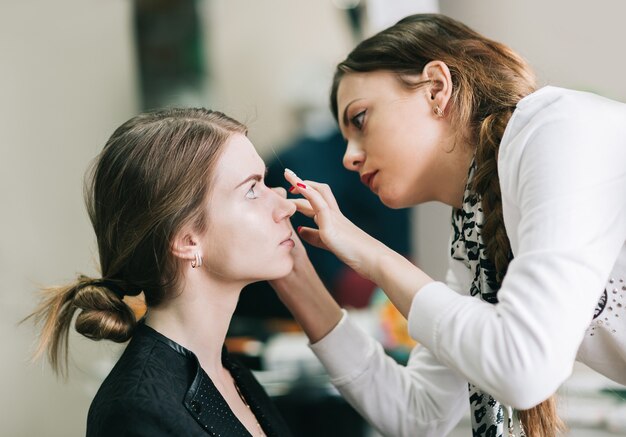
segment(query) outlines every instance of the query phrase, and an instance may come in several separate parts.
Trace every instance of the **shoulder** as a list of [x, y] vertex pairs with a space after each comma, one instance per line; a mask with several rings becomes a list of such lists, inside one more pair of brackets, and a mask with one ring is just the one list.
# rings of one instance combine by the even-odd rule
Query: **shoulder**
[[192, 380], [192, 367], [189, 358], [178, 353], [170, 347], [155, 339], [144, 336], [139, 336], [133, 338], [116, 364], [102, 384], [94, 401], [121, 398], [131, 396], [142, 396], [147, 393], [152, 397], [159, 394], [163, 395], [178, 391], [184, 391]]
[[172, 436], [179, 435], [181, 430], [188, 430], [196, 426], [193, 419], [186, 411], [181, 403], [177, 403], [172, 399], [167, 399], [143, 396], [129, 396], [117, 399], [113, 402], [94, 404], [90, 407], [87, 423], [87, 437], [131, 436]]
[[616, 140], [621, 139], [626, 131], [624, 127], [626, 116], [626, 104], [605, 98], [596, 94], [548, 86], [540, 89], [520, 100], [508, 124], [501, 143], [501, 153], [507, 153], [509, 148], [530, 142], [539, 136], [546, 137], [562, 138], [569, 133], [582, 134], [587, 132], [592, 133], [598, 138], [612, 138]]
[[519, 130], [531, 125], [539, 126], [549, 124], [555, 121], [576, 121], [584, 118], [586, 125], [594, 126], [595, 124], [612, 123], [626, 114], [626, 104], [603, 97], [593, 93], [550, 86], [546, 86], [532, 93], [519, 101], [507, 129], [514, 136]]
[[[102, 384], [90, 406], [88, 418], [88, 429], [106, 429], [122, 426], [150, 423], [165, 427], [167, 422], [176, 420], [178, 413], [186, 417], [183, 402], [185, 394], [192, 380], [191, 368], [185, 357], [180, 355], [166, 345], [148, 338], [134, 338]], [[98, 436], [107, 434], [89, 434], [88, 435]]]
[[571, 180], [577, 172], [584, 171], [585, 175], [592, 179], [600, 172], [620, 174], [621, 170], [617, 163], [626, 159], [626, 104], [608, 99], [591, 93], [552, 87], [545, 87], [531, 94], [520, 101], [508, 124], [501, 142], [498, 159], [499, 173], [502, 187], [505, 191], [509, 189], [515, 191], [518, 185], [519, 179], [529, 174], [544, 174], [555, 169], [563, 169], [562, 173]]

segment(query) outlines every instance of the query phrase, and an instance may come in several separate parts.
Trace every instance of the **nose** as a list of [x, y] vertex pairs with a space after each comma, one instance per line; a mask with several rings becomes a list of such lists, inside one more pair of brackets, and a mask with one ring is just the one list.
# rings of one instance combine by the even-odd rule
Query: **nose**
[[276, 203], [273, 212], [273, 217], [275, 222], [277, 223], [292, 216], [296, 212], [296, 208], [295, 204], [282, 196], [278, 193], [272, 191], [276, 198]]
[[365, 155], [362, 149], [358, 145], [355, 141], [349, 141], [346, 148], [346, 151], [343, 158], [343, 165], [347, 170], [352, 171], [359, 172], [359, 171], [365, 160]]

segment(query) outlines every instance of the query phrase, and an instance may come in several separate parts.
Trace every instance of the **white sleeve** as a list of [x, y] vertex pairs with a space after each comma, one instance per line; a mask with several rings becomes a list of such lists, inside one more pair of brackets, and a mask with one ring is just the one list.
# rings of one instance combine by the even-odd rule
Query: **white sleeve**
[[439, 363], [427, 349], [419, 346], [413, 350], [406, 367], [398, 364], [385, 353], [381, 345], [354, 324], [344, 310], [344, 316], [338, 325], [321, 340], [310, 346], [327, 370], [333, 383], [348, 402], [374, 427], [384, 435], [398, 437], [419, 435], [437, 437], [447, 435], [458, 422], [469, 406], [467, 382], [455, 372]]
[[520, 217], [516, 235], [518, 249], [498, 294], [499, 304], [492, 305], [474, 297], [459, 295], [442, 283], [430, 283], [415, 295], [409, 315], [409, 331], [416, 340], [431, 350], [441, 363], [454, 369], [500, 401], [519, 409], [527, 409], [549, 397], [570, 374], [580, 344], [593, 315], [596, 304], [626, 236], [626, 140], [615, 137], [616, 130], [589, 129], [590, 120], [561, 121], [557, 117], [530, 134], [515, 164], [500, 168], [517, 181], [514, 188], [502, 196], [509, 195], [511, 203], [518, 208]]

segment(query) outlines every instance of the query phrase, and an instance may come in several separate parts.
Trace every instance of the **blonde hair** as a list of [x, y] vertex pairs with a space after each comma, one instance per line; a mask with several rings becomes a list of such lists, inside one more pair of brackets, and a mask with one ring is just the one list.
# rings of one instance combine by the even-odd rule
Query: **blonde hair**
[[[512, 254], [503, 219], [501, 195], [497, 164], [499, 146], [506, 126], [519, 100], [536, 90], [535, 76], [525, 61], [507, 46], [484, 37], [460, 22], [439, 14], [417, 14], [405, 18], [389, 28], [360, 43], [336, 69], [330, 96], [331, 111], [338, 118], [337, 91], [342, 78], [348, 73], [384, 70], [396, 73], [398, 79], [404, 86], [414, 89], [430, 84], [430, 80], [416, 82], [411, 78], [421, 73], [427, 63], [434, 60], [443, 61], [449, 68], [453, 84], [450, 102], [452, 109], [449, 114], [452, 123], [462, 128], [457, 130], [457, 143], [475, 145], [476, 171], [471, 188], [481, 196], [484, 218], [482, 236], [486, 246], [486, 254], [495, 265], [499, 287], [507, 270]], [[553, 437], [565, 428], [557, 414], [555, 396], [532, 408], [519, 413], [527, 437]]]
[[123, 299], [124, 295], [135, 296], [143, 292], [147, 307], [156, 306], [169, 297], [178, 280], [179, 272], [178, 261], [170, 254], [170, 241], [184, 225], [190, 224], [201, 233], [206, 227], [205, 200], [209, 192], [214, 168], [226, 142], [235, 133], [248, 134], [245, 126], [221, 113], [201, 108], [197, 109], [171, 109], [142, 114], [127, 121], [112, 134], [87, 176], [85, 196], [88, 213], [96, 235], [102, 278], [89, 278], [81, 274], [73, 284], [44, 289], [41, 303], [30, 316], [42, 326], [35, 358], [46, 353], [54, 370], [63, 374], [67, 372], [69, 330], [76, 311], [75, 329], [83, 335], [94, 340], [108, 339], [117, 342], [124, 342], [130, 339], [137, 322], [133, 312]]

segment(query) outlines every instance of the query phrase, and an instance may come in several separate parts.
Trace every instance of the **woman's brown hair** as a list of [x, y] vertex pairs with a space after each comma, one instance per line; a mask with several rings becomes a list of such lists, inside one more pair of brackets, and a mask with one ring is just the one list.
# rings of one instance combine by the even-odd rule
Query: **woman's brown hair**
[[[413, 89], [428, 85], [431, 81], [414, 81], [427, 63], [436, 60], [444, 62], [449, 68], [453, 84], [449, 108], [445, 110], [453, 125], [467, 127], [457, 131], [456, 143], [461, 144], [475, 144], [476, 171], [471, 188], [481, 196], [484, 219], [482, 236], [486, 246], [486, 253], [496, 268], [499, 287], [513, 256], [504, 225], [497, 162], [499, 146], [507, 124], [518, 102], [536, 89], [535, 76], [524, 60], [507, 46], [484, 37], [463, 24], [443, 15], [435, 14], [417, 14], [405, 18], [393, 26], [360, 43], [336, 69], [330, 99], [333, 115], [338, 118], [337, 93], [341, 79], [348, 73], [384, 70], [396, 73], [399, 81], [406, 87]], [[557, 414], [555, 396], [532, 408], [518, 412], [527, 437], [553, 437], [565, 428]]]
[[73, 284], [45, 289], [42, 301], [31, 317], [42, 326], [36, 357], [46, 353], [55, 371], [65, 373], [67, 366], [69, 329], [76, 311], [80, 310], [75, 322], [76, 331], [93, 340], [108, 339], [117, 342], [125, 342], [131, 338], [136, 322], [135, 314], [122, 298], [143, 293], [147, 307], [157, 305], [169, 297], [178, 280], [179, 264], [170, 251], [171, 240], [183, 226], [191, 224], [199, 232], [206, 230], [205, 203], [209, 193], [214, 168], [228, 139], [235, 133], [248, 134], [245, 126], [221, 113], [204, 109], [169, 109], [139, 115], [122, 124], [111, 136], [89, 172], [85, 186], [85, 199], [89, 216], [96, 235], [102, 278], [91, 278], [81, 275]]

